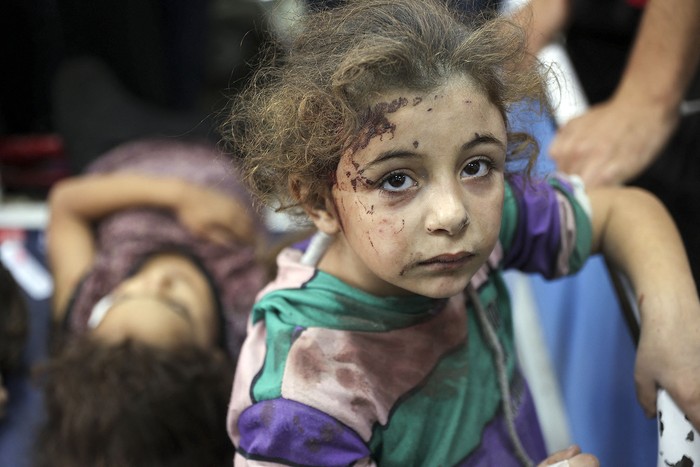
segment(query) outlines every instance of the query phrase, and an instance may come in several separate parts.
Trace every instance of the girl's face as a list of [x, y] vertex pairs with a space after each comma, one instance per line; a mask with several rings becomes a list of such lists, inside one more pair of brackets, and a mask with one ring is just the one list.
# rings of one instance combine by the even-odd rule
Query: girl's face
[[182, 343], [194, 343], [207, 347], [215, 346], [218, 331], [214, 301], [210, 287], [203, 275], [189, 260], [179, 255], [159, 255], [146, 262], [136, 274], [123, 281], [112, 293], [114, 303], [94, 332], [97, 337], [110, 341], [119, 341], [126, 338], [131, 338], [164, 347], [168, 347]]
[[506, 154], [506, 127], [499, 111], [468, 78], [454, 78], [432, 92], [395, 91], [377, 96], [371, 117], [355, 142], [343, 156], [336, 170], [336, 181], [326, 210], [316, 210], [311, 213], [315, 223], [322, 230], [336, 237], [319, 264], [320, 268], [359, 288], [376, 295], [401, 295], [411, 293], [437, 298], [451, 297], [463, 290], [473, 275], [486, 261], [498, 239], [504, 194], [504, 170]]

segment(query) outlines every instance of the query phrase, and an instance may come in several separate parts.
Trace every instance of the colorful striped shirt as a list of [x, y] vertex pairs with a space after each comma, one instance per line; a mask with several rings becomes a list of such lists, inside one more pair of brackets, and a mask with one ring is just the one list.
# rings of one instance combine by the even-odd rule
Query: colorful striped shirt
[[[365, 293], [320, 270], [300, 262], [302, 251], [290, 247], [278, 256], [279, 276], [260, 293], [251, 317], [248, 336], [241, 352], [229, 410], [228, 429], [237, 451], [234, 465], [344, 466], [348, 465], [417, 466], [519, 466], [507, 428], [495, 364], [472, 304], [464, 293], [444, 300], [419, 296], [379, 297]], [[530, 184], [514, 177], [507, 185], [499, 243], [484, 266], [471, 280], [488, 320], [503, 349], [516, 432], [527, 454], [537, 462], [546, 454], [531, 396], [517, 369], [509, 297], [501, 272], [509, 266], [554, 277], [576, 271], [586, 259], [591, 249], [591, 229], [584, 198], [565, 179], [558, 177]]]

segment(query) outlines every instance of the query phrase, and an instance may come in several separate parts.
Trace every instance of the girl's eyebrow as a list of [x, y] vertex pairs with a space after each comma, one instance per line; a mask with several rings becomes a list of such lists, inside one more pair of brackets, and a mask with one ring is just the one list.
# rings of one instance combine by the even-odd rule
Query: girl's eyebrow
[[483, 144], [491, 144], [495, 145], [504, 150], [506, 149], [505, 143], [492, 134], [488, 133], [481, 134], [479, 133], [475, 133], [474, 138], [462, 145], [462, 150], [468, 150], [478, 145]]
[[[378, 157], [365, 165], [364, 169], [368, 169], [376, 165], [391, 159], [400, 159], [420, 157], [419, 153], [404, 149], [398, 149], [396, 150], [390, 150], [380, 153]], [[495, 145], [504, 150], [506, 147], [505, 143], [491, 133], [481, 133], [475, 133], [473, 138], [462, 145], [461, 150], [465, 151], [482, 144], [488, 144]]]
[[365, 165], [364, 169], [366, 169], [391, 159], [417, 158], [420, 155], [414, 152], [402, 149], [397, 150], [391, 150], [383, 152], [374, 160], [369, 162]]

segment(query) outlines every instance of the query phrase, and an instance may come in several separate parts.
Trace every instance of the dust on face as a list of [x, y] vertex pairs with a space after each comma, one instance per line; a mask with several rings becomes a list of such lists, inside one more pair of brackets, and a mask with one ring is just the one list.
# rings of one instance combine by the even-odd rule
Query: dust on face
[[470, 80], [461, 77], [450, 80], [429, 94], [398, 90], [384, 94], [372, 107], [358, 137], [345, 151], [336, 169], [336, 182], [332, 188], [332, 199], [341, 229], [336, 244], [322, 260], [320, 267], [366, 291], [380, 295], [391, 295], [411, 293], [443, 298], [458, 293], [486, 259], [497, 242], [503, 198], [506, 137], [505, 124], [499, 111]]

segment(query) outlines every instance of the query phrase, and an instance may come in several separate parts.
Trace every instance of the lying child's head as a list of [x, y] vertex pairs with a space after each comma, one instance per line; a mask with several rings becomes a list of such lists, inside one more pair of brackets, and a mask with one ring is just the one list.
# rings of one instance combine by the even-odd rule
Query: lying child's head
[[233, 452], [225, 430], [225, 420], [234, 366], [222, 354], [193, 345], [186, 345], [173, 349], [164, 349], [133, 341], [109, 345], [87, 338], [77, 338], [66, 344], [59, 354], [37, 371], [44, 390], [46, 420], [39, 437], [37, 465], [83, 467], [104, 465], [155, 466], [219, 466], [230, 462]]
[[499, 234], [506, 161], [516, 156], [515, 146], [526, 149], [524, 156], [534, 158], [534, 146], [528, 136], [509, 133], [506, 118], [507, 106], [526, 97], [541, 97], [542, 81], [534, 69], [521, 71], [522, 36], [519, 30], [504, 20], [459, 22], [443, 3], [418, 0], [382, 1], [363, 0], [307, 17], [280, 67], [261, 71], [256, 82], [235, 106], [231, 123], [253, 192], [266, 203], [289, 203], [301, 207], [319, 229], [335, 238], [319, 267], [364, 290], [381, 295], [411, 293], [444, 298], [460, 291], [493, 250]]
[[187, 342], [211, 349], [220, 343], [224, 348], [222, 313], [218, 292], [212, 281], [208, 280], [208, 273], [196, 258], [183, 253], [160, 251], [145, 257], [135, 264], [131, 274], [123, 279], [109, 294], [101, 298], [93, 308], [87, 323], [95, 337], [106, 342], [117, 342], [129, 338], [167, 349]]

